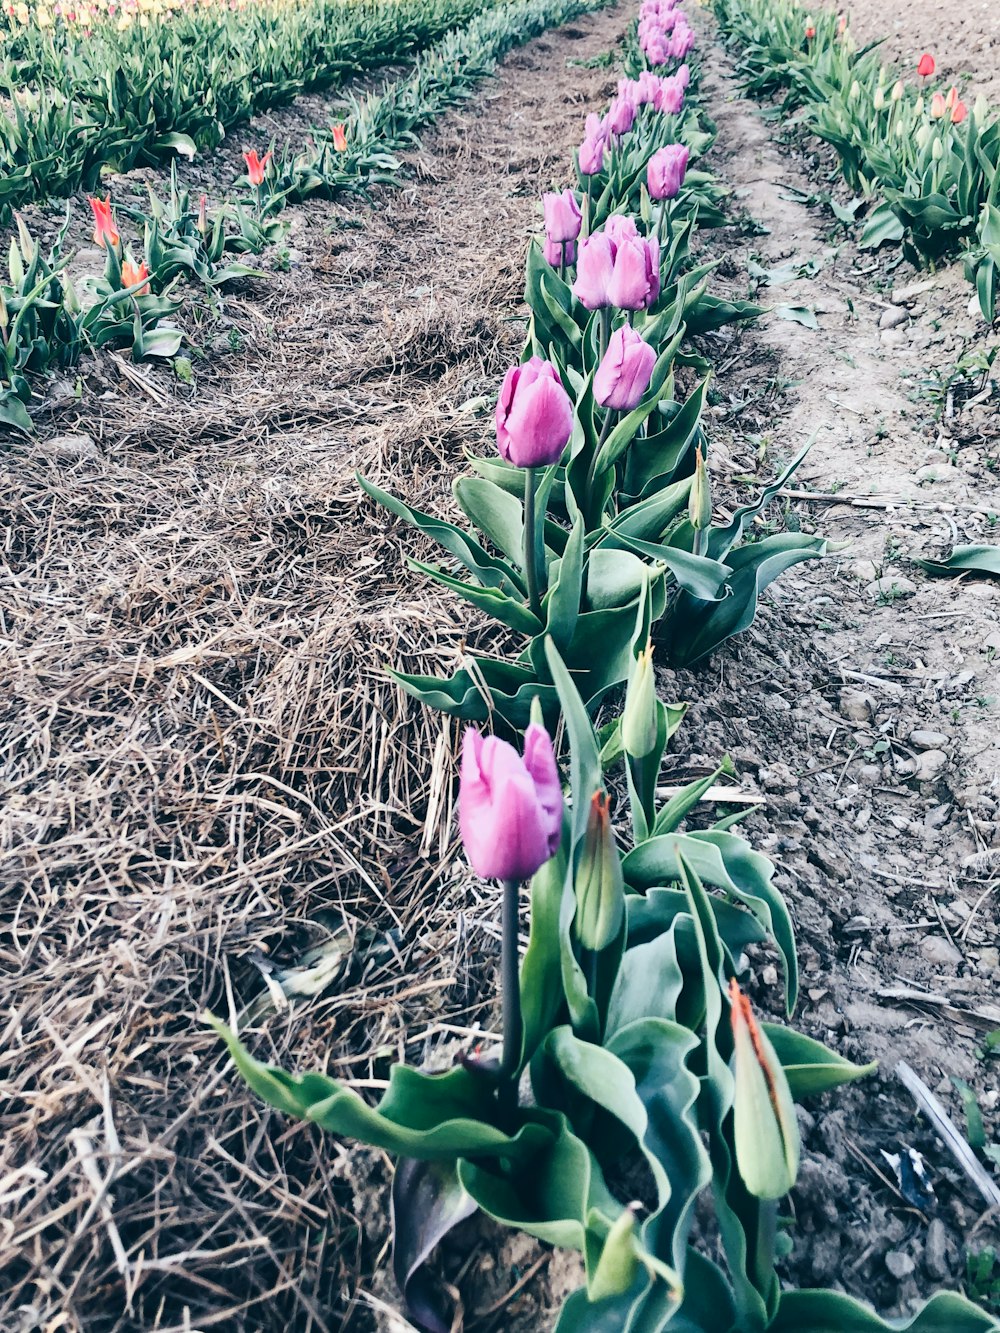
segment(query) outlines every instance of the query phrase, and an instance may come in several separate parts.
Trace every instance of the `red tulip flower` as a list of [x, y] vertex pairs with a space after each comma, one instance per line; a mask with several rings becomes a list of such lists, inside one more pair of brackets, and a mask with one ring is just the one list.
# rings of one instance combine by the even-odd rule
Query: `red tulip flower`
[[120, 243], [120, 236], [115, 225], [111, 205], [110, 196], [104, 200], [94, 197], [89, 197], [88, 201], [94, 217], [95, 227], [93, 238], [96, 245], [101, 246], [109, 245], [115, 249]]
[[247, 169], [248, 177], [251, 185], [258, 188], [263, 184], [268, 165], [273, 154], [269, 151], [262, 158], [259, 157], [255, 149], [243, 154]]
[[936, 66], [934, 58], [930, 53], [924, 53], [920, 58], [917, 67], [917, 73], [922, 78], [927, 78], [934, 74]]
[[149, 286], [148, 279], [150, 275], [148, 267], [144, 261], [137, 265], [130, 259], [126, 259], [121, 266], [122, 288], [126, 289], [136, 286], [140, 283], [144, 284], [132, 295], [141, 296], [149, 293]]
[[951, 119], [953, 124], [960, 124], [966, 117], [968, 113], [968, 109], [965, 103], [957, 99], [951, 110]]
[[815, 38], [816, 34], [816, 29], [814, 25], [810, 25], [805, 28], [805, 36], [807, 40], [811, 40]]
[[332, 127], [333, 143], [337, 152], [342, 153], [347, 151], [348, 145], [345, 127], [342, 123]]

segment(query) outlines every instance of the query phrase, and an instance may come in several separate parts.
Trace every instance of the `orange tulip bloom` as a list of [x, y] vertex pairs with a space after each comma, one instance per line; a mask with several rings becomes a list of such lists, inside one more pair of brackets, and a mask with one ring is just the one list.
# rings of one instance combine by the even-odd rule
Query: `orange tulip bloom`
[[957, 100], [951, 110], [951, 119], [953, 124], [960, 124], [966, 117], [968, 113], [968, 108], [961, 100]]
[[260, 159], [255, 149], [243, 154], [250, 183], [255, 187], [259, 187], [263, 184], [268, 165], [273, 153], [269, 151]]
[[920, 77], [925, 78], [934, 74], [936, 67], [934, 57], [928, 53], [924, 53], [920, 58], [917, 68], [917, 72]]
[[94, 217], [95, 227], [93, 238], [95, 244], [102, 247], [108, 244], [115, 248], [120, 244], [120, 236], [116, 228], [111, 207], [110, 195], [105, 201], [95, 197], [87, 197]]
[[958, 100], [958, 91], [956, 86], [952, 86], [949, 91], [945, 99], [945, 106], [948, 111], [952, 111]]
[[348, 144], [344, 124], [339, 124], [332, 127], [333, 141], [336, 151], [341, 152], [347, 151]]
[[121, 265], [122, 288], [127, 289], [142, 283], [144, 284], [133, 295], [138, 296], [149, 294], [149, 269], [144, 261], [137, 265], [130, 259], [126, 259]]

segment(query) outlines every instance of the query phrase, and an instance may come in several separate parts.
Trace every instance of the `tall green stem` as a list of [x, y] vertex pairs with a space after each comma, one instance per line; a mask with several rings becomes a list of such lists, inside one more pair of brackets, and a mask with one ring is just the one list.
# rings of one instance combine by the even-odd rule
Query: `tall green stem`
[[603, 359], [608, 347], [611, 331], [612, 309], [608, 306], [600, 308], [599, 339], [599, 364]]
[[525, 468], [523, 551], [524, 566], [528, 597], [529, 608], [535, 614], [540, 616], [541, 606], [536, 558], [536, 535], [535, 474], [533, 468]]
[[501, 986], [503, 1021], [503, 1045], [498, 1096], [505, 1118], [516, 1108], [518, 1096], [516, 1076], [520, 1064], [522, 1044], [522, 1026], [519, 983], [519, 882], [515, 880], [503, 880]]

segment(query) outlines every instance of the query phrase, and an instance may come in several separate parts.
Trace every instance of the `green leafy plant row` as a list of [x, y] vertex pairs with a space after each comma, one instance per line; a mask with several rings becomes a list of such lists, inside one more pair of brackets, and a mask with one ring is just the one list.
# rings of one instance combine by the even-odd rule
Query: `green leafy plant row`
[[861, 238], [863, 248], [899, 242], [910, 261], [929, 265], [963, 252], [967, 275], [976, 286], [983, 317], [992, 324], [995, 318], [1000, 258], [1000, 119], [980, 97], [970, 110], [953, 87], [946, 91], [933, 83], [934, 58], [924, 56], [926, 73], [906, 77], [880, 60], [876, 48], [857, 48], [850, 32], [833, 12], [816, 15], [794, 0], [714, 0], [714, 9], [724, 33], [738, 51], [737, 71], [753, 96], [781, 96], [781, 109], [837, 149], [845, 180], [862, 195], [845, 219], [850, 220], [864, 203], [868, 212]]
[[[75, 26], [17, 28], [13, 51], [0, 62], [0, 97], [10, 105], [0, 116], [0, 209], [97, 186], [104, 172], [121, 172], [176, 152], [186, 155], [218, 145], [228, 130], [265, 108], [288, 102], [304, 91], [327, 89], [366, 69], [402, 61], [441, 38], [451, 28], [492, 6], [489, 0], [309, 0], [304, 5], [264, 3], [230, 11], [229, 6], [194, 7], [123, 28], [104, 21], [85, 38]], [[5, 11], [0, 23], [12, 24]]]

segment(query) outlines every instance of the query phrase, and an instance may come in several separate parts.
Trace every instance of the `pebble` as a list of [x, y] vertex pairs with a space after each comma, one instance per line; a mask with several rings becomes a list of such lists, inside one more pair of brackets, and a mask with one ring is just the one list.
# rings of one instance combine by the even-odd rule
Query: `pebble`
[[894, 304], [901, 305], [908, 304], [924, 293], [933, 290], [935, 282], [924, 280], [893, 290], [889, 298]]
[[920, 950], [925, 960], [936, 966], [951, 968], [957, 968], [963, 961], [963, 956], [959, 949], [949, 940], [943, 936], [934, 935], [924, 937], [920, 943]]
[[848, 567], [851, 574], [860, 582], [868, 583], [878, 578], [879, 574], [879, 566], [871, 559], [860, 559], [850, 563]]
[[931, 748], [920, 754], [916, 759], [912, 775], [919, 781], [932, 781], [937, 779], [948, 765], [948, 755], [943, 751], [936, 748]]
[[893, 329], [909, 321], [909, 315], [907, 311], [898, 306], [897, 307], [885, 309], [882, 313], [879, 319], [879, 328], [885, 330]]
[[68, 462], [91, 461], [99, 459], [100, 453], [91, 435], [84, 433], [56, 435], [47, 440], [39, 441], [32, 446], [32, 453], [41, 454]]
[[880, 335], [880, 340], [883, 345], [900, 347], [909, 343], [904, 330], [896, 328], [887, 329]]
[[930, 730], [917, 729], [911, 732], [908, 739], [911, 745], [920, 750], [940, 749], [947, 744], [949, 739], [945, 734]]
[[915, 473], [916, 479], [921, 482], [927, 481], [944, 483], [961, 481], [967, 479], [962, 470], [949, 463], [935, 463], [919, 467]]
[[924, 820], [926, 827], [933, 829], [941, 828], [949, 819], [952, 808], [950, 804], [941, 804], [932, 807], [925, 815]]
[[903, 576], [888, 575], [877, 579], [867, 585], [865, 591], [873, 597], [899, 597], [913, 595], [917, 590], [916, 584]]
[[885, 1257], [886, 1268], [898, 1282], [912, 1274], [915, 1270], [915, 1262], [910, 1256], [901, 1251], [889, 1251]]
[[839, 706], [841, 715], [850, 720], [862, 722], [870, 721], [875, 711], [875, 703], [871, 694], [854, 688], [843, 688], [840, 693]]
[[944, 1282], [950, 1275], [947, 1259], [947, 1234], [943, 1221], [939, 1218], [933, 1218], [929, 1225], [925, 1241], [923, 1261], [926, 1272], [931, 1279]]

